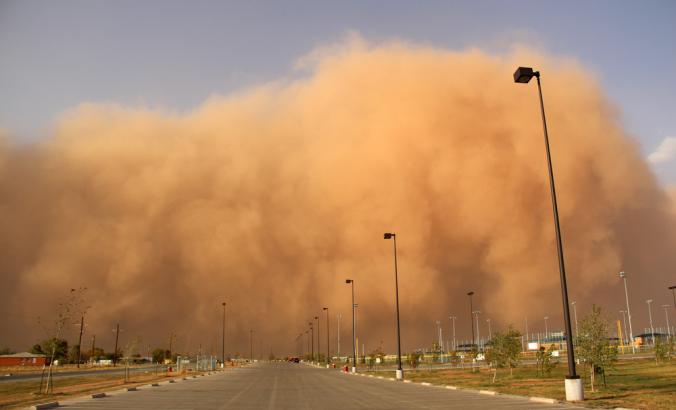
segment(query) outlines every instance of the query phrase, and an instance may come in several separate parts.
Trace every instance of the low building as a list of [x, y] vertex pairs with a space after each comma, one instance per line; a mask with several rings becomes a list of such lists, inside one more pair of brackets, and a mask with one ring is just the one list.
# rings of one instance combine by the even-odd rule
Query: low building
[[44, 355], [24, 352], [8, 355], [0, 355], [0, 366], [41, 366], [48, 365], [50, 360]]

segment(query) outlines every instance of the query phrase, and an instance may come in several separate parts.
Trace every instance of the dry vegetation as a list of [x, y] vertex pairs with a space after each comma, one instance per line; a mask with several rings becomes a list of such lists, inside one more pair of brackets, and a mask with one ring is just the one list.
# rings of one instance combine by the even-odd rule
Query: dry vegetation
[[[609, 372], [606, 377], [607, 387], [599, 383], [599, 392], [589, 393], [589, 378], [582, 374], [586, 381], [584, 406], [607, 408], [621, 407], [639, 409], [676, 409], [676, 364], [672, 363], [656, 365], [654, 360], [631, 360], [618, 363], [615, 370]], [[501, 393], [554, 398], [563, 401], [565, 397], [563, 379], [566, 372], [565, 363], [559, 365], [548, 377], [538, 378], [534, 366], [526, 366], [516, 369], [512, 377], [503, 368], [499, 373], [495, 383], [491, 383], [492, 372], [485, 369], [475, 373], [466, 369], [408, 371], [405, 377], [418, 382], [424, 381], [436, 384], [454, 385], [460, 387], [472, 389], [490, 389]]]
[[0, 407], [16, 408], [47, 401], [62, 400], [94, 392], [115, 390], [116, 388], [129, 387], [170, 378], [164, 372], [158, 374], [150, 373], [132, 373], [130, 382], [125, 383], [123, 374], [108, 374], [67, 377], [54, 379], [54, 393], [47, 395], [37, 393], [40, 384], [40, 380], [0, 382]]

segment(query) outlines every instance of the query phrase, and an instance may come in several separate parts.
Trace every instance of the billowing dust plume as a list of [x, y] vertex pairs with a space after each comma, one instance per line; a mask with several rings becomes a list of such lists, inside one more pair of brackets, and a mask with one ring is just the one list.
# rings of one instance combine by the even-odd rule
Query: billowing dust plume
[[[666, 304], [676, 262], [673, 207], [623, 128], [618, 115], [597, 84], [577, 63], [518, 48], [507, 56], [493, 56], [478, 50], [457, 52], [401, 43], [374, 46], [357, 42], [316, 54], [306, 78], [267, 84], [232, 95], [213, 97], [189, 114], [100, 104], [84, 104], [60, 118], [52, 137], [35, 145], [19, 145], [6, 136], [0, 140], [0, 317], [3, 323], [0, 344], [24, 350], [44, 336], [35, 319], [53, 314], [54, 302], [71, 288], [87, 286], [89, 305], [85, 341], [96, 332], [99, 346], [112, 350], [114, 324], [121, 323], [121, 340], [141, 336], [141, 346], [167, 346], [170, 332], [178, 335], [174, 350], [220, 352], [221, 301], [227, 302], [226, 352], [249, 355], [249, 328], [254, 330], [255, 355], [294, 352], [296, 336], [306, 329], [309, 317], [321, 316], [322, 351], [326, 346], [324, 305], [330, 308], [332, 351], [336, 346], [337, 314], [342, 314], [342, 352], [350, 349], [350, 293], [345, 278], [356, 280], [358, 337], [369, 351], [381, 343], [392, 352], [395, 339], [393, 242], [383, 240], [383, 232], [397, 232], [403, 350], [431, 345], [436, 336], [435, 321], [440, 319], [447, 339], [450, 315], [456, 315], [458, 338], [470, 338], [468, 292], [473, 289], [484, 335], [486, 319], [491, 317], [494, 331], [511, 323], [521, 329], [527, 316], [531, 331], [543, 328], [542, 316], [550, 316], [550, 328], [561, 329], [561, 302], [551, 205], [536, 84], [514, 84], [512, 74], [517, 65], [530, 65], [541, 71], [552, 147], [571, 296], [581, 316], [596, 302], [615, 316], [624, 304], [619, 269], [629, 273], [635, 330], [647, 324], [646, 297]], [[76, 344], [77, 325], [67, 335]]]

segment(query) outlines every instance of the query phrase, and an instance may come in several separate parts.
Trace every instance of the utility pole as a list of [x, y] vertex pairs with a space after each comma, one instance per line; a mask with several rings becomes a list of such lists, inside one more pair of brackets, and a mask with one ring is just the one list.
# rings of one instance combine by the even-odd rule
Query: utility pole
[[452, 323], [453, 339], [453, 350], [456, 351], [457, 351], [456, 338], [455, 323], [456, 317], [454, 316], [450, 316], [449, 319], [450, 319]]
[[94, 362], [95, 352], [95, 344], [96, 336], [94, 333], [92, 336], [92, 340], [91, 357], [92, 363]]
[[342, 317], [342, 314], [339, 313], [337, 316], [337, 356], [340, 357], [340, 321]]
[[78, 368], [80, 367], [81, 355], [82, 347], [81, 349], [82, 338], [84, 327], [84, 312], [81, 317], [80, 328], [78, 346], [77, 367]]
[[113, 365], [115, 368], [117, 361], [118, 344], [119, 338], [119, 334], [120, 330], [119, 327], [119, 323], [117, 323], [115, 333], [116, 331], [115, 350], [114, 348], [113, 359]]

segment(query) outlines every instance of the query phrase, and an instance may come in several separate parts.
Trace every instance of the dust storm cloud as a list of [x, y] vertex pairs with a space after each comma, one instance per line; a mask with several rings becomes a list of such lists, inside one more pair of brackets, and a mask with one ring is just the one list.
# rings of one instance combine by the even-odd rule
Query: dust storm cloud
[[659, 294], [676, 266], [673, 207], [622, 126], [620, 117], [597, 84], [576, 62], [522, 49], [498, 57], [475, 49], [458, 52], [402, 43], [371, 45], [358, 42], [317, 54], [306, 78], [268, 83], [227, 96], [214, 96], [188, 114], [103, 104], [84, 104], [60, 117], [50, 138], [30, 145], [19, 145], [6, 135], [0, 139], [0, 314], [2, 325], [0, 344], [25, 349], [44, 335], [34, 323], [37, 316], [49, 316], [56, 299], [73, 287], [88, 287], [88, 331], [108, 350], [112, 349], [112, 329], [119, 320], [125, 337], [140, 336], [144, 344], [166, 346], [170, 331], [178, 334], [177, 349], [220, 351], [221, 300], [228, 302], [227, 352], [248, 353], [248, 329], [255, 329], [257, 354], [289, 352], [309, 318], [329, 306], [334, 336], [337, 313], [343, 313], [343, 351], [347, 350], [350, 299], [345, 277], [356, 279], [360, 341], [370, 350], [382, 341], [387, 349], [395, 348], [392, 243], [383, 240], [382, 232], [398, 232], [403, 350], [431, 344], [435, 336], [434, 321], [458, 315], [458, 336], [469, 334], [467, 290], [475, 290], [475, 306], [498, 327], [531, 318], [531, 331], [545, 314], [560, 324], [560, 292], [540, 116], [535, 85], [514, 84], [511, 76], [516, 65], [531, 65], [542, 71], [571, 294], [582, 312], [596, 302], [614, 312], [623, 305], [618, 270], [630, 271], [635, 318], [640, 329], [644, 296]]

